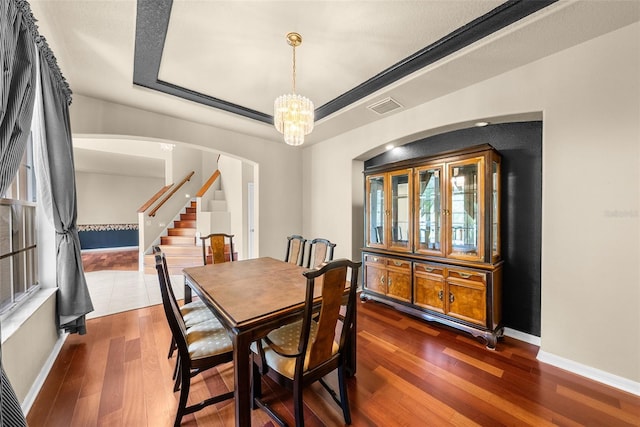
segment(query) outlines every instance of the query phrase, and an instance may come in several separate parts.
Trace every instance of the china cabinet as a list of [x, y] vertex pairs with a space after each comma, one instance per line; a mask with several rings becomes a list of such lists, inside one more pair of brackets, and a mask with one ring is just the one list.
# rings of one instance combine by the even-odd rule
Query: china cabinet
[[365, 245], [363, 256], [365, 277], [361, 298], [381, 301], [398, 309], [425, 319], [449, 325], [485, 339], [489, 348], [495, 348], [498, 337], [502, 335], [501, 312], [502, 262], [500, 252], [500, 154], [487, 144], [436, 156], [376, 167], [365, 171]]

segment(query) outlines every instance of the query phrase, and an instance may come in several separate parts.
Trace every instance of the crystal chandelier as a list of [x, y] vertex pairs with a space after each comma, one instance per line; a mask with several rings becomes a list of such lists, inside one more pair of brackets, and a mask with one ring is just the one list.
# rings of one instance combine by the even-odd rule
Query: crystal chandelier
[[295, 93], [296, 63], [295, 50], [302, 42], [302, 38], [300, 34], [293, 32], [286, 35], [287, 40], [289, 45], [293, 46], [293, 54], [292, 93], [283, 95], [277, 98], [274, 102], [274, 123], [275, 127], [280, 133], [284, 134], [284, 139], [287, 144], [295, 146], [304, 144], [304, 136], [308, 134], [313, 130], [314, 124], [314, 103], [304, 96]]

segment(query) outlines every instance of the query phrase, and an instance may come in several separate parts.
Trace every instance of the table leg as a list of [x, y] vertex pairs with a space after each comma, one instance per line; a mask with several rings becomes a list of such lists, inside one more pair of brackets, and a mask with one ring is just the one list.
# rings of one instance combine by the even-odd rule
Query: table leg
[[185, 282], [184, 289], [184, 304], [192, 302], [192, 291], [190, 286], [186, 283]]
[[234, 360], [235, 408], [235, 425], [239, 427], [251, 426], [251, 379], [250, 352], [250, 339], [244, 334], [241, 333], [237, 335], [233, 335], [234, 352], [233, 356]]

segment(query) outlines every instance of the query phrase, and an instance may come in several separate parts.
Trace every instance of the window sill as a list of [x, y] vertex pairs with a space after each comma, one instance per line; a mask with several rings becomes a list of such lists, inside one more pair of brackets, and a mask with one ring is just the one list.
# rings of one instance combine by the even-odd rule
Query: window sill
[[47, 300], [56, 294], [58, 288], [40, 288], [23, 303], [12, 311], [7, 316], [2, 318], [1, 323], [1, 342], [3, 343], [13, 335]]

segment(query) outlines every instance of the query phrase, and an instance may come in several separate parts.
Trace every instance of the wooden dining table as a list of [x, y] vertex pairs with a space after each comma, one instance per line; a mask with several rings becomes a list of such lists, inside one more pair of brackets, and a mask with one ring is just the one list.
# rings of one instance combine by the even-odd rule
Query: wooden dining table
[[[227, 329], [233, 343], [235, 411], [236, 426], [251, 426], [251, 383], [250, 346], [252, 342], [264, 337], [272, 330], [298, 318], [303, 311], [306, 291], [306, 278], [301, 274], [309, 269], [269, 257], [186, 268], [183, 271], [186, 283], [213, 312]], [[355, 365], [356, 329], [355, 322], [348, 339], [347, 376], [355, 376]], [[315, 296], [320, 298], [322, 286], [315, 286]]]

